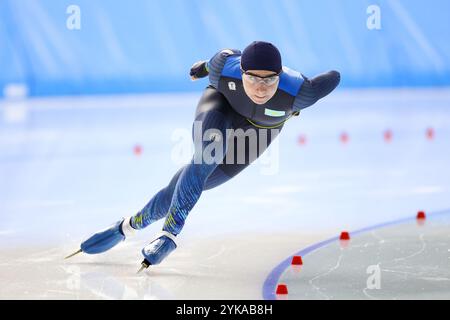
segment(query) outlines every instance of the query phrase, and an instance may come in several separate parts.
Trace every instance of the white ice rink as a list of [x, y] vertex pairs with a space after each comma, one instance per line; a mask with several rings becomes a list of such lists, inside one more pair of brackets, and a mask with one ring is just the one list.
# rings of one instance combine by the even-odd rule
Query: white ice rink
[[[161, 264], [136, 276], [141, 260], [141, 249], [161, 229], [161, 222], [152, 225], [133, 238], [102, 255], [79, 255], [66, 262], [63, 257], [77, 249], [82, 240], [124, 216], [132, 215], [142, 208], [154, 194], [167, 184], [172, 176], [187, 159], [180, 159], [181, 139], [189, 139], [195, 108], [201, 93], [106, 97], [37, 98], [24, 101], [0, 101], [0, 299], [263, 299], [263, 286], [270, 272], [282, 261], [302, 249], [340, 233], [406, 217], [414, 217], [419, 209], [432, 213], [450, 208], [450, 89], [384, 90], [340, 90], [287, 122], [276, 144], [268, 148], [266, 161], [255, 163], [227, 183], [204, 193], [190, 214], [181, 235], [179, 248]], [[450, 228], [444, 223], [431, 230], [429, 245], [439, 242], [439, 248], [423, 257], [416, 255], [414, 262], [403, 264], [408, 271], [426, 270], [420, 264], [435, 260], [439, 269], [450, 270]], [[354, 280], [357, 290], [364, 286], [368, 275], [352, 278], [344, 265], [334, 268], [335, 260], [329, 269], [309, 270], [305, 279], [282, 277], [304, 292], [312, 288], [310, 280], [326, 271], [331, 289]], [[450, 298], [449, 290], [436, 292], [450, 277], [447, 271], [430, 280], [420, 298]], [[383, 291], [383, 285], [378, 293], [360, 296], [329, 294], [328, 298], [396, 298], [399, 293]], [[395, 254], [394, 247], [407, 245], [392, 241], [380, 249]], [[389, 143], [383, 138], [387, 129], [393, 134]], [[358, 260], [366, 269], [373, 261]], [[349, 136], [346, 144], [339, 139], [344, 132]], [[297, 294], [288, 297], [301, 300], [305, 295]], [[135, 146], [141, 146], [141, 155], [134, 152]], [[320, 295], [309, 295], [313, 298], [325, 298]]]

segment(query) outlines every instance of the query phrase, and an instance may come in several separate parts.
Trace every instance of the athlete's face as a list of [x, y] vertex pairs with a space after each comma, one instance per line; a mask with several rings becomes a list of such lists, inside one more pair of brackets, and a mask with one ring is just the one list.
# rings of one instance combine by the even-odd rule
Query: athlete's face
[[262, 70], [248, 70], [242, 74], [243, 86], [245, 91], [247, 95], [254, 103], [259, 104], [264, 104], [273, 97], [277, 90], [279, 82], [279, 77], [276, 73], [272, 71]]

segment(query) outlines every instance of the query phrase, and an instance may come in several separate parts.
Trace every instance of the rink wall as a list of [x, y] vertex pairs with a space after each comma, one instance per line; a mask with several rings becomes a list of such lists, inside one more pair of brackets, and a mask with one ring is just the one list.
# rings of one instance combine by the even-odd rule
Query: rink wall
[[253, 40], [271, 41], [281, 49], [284, 64], [310, 76], [332, 68], [342, 73], [342, 87], [390, 87], [445, 86], [450, 84], [450, 23], [448, 18], [450, 0], [421, 1], [417, 0], [315, 0], [245, 0], [210, 1], [204, 0], [135, 0], [126, 2], [117, 0], [1, 0], [0, 5], [0, 96], [25, 94], [30, 96], [187, 91], [201, 90], [206, 82], [190, 82], [188, 75], [189, 67], [197, 60], [210, 58], [217, 50], [228, 47], [242, 49]]

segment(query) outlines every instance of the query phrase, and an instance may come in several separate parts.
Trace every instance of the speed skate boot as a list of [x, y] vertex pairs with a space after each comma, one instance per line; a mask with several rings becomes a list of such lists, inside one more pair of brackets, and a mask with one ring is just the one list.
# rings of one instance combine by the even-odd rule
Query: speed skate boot
[[115, 246], [120, 242], [125, 240], [128, 237], [134, 234], [135, 230], [131, 225], [130, 222], [131, 217], [127, 217], [117, 222], [110, 227], [96, 233], [86, 240], [81, 243], [79, 250], [68, 256], [64, 258], [67, 259], [81, 252], [89, 254], [95, 254], [102, 253], [110, 249]]
[[158, 237], [149, 244], [142, 249], [142, 253], [144, 257], [144, 259], [141, 264], [141, 267], [138, 273], [152, 265], [158, 264], [168, 256], [171, 252], [177, 248], [176, 237], [172, 234], [166, 231], [162, 231], [158, 236]]

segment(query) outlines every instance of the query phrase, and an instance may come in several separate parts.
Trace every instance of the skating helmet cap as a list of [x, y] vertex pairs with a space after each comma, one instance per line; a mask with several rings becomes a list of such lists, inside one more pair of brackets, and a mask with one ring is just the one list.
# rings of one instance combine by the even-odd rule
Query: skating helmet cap
[[268, 42], [260, 41], [254, 41], [245, 48], [242, 54], [241, 59], [241, 67], [243, 71], [252, 70], [266, 70], [276, 72], [277, 74], [281, 73], [282, 69], [282, 65], [281, 56], [279, 50], [272, 44]]

